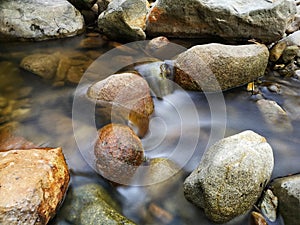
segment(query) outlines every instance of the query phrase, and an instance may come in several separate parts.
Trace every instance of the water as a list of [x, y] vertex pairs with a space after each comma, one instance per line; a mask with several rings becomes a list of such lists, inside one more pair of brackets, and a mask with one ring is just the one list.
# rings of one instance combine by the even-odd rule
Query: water
[[[266, 137], [274, 151], [275, 165], [272, 178], [299, 172], [300, 153], [298, 148], [300, 141], [300, 102], [299, 98], [300, 90], [300, 81], [293, 78], [284, 79], [270, 76], [261, 79], [260, 89], [264, 97], [275, 101], [286, 109], [293, 127], [293, 132], [277, 132], [268, 125], [259, 111], [251, 93], [242, 87], [219, 94], [206, 94], [195, 92], [186, 92], [178, 88], [171, 94], [166, 96], [161, 100], [154, 98], [155, 111], [150, 121], [150, 129], [148, 133], [142, 140], [148, 158], [165, 157], [170, 158], [184, 168], [184, 173], [177, 183], [176, 187], [162, 196], [158, 193], [150, 195], [144, 187], [124, 187], [112, 188], [107, 182], [94, 172], [92, 160], [93, 138], [89, 135], [95, 128], [88, 125], [84, 121], [75, 121], [75, 132], [79, 138], [76, 143], [73, 131], [74, 119], [72, 125], [72, 106], [76, 85], [66, 85], [62, 87], [52, 87], [52, 81], [44, 80], [37, 76], [23, 70], [19, 69], [19, 63], [24, 56], [34, 53], [47, 53], [75, 51], [90, 55], [93, 50], [99, 55], [113, 47], [109, 43], [101, 48], [88, 50], [77, 47], [84, 36], [67, 39], [35, 43], [0, 43], [0, 62], [2, 66], [0, 70], [0, 94], [8, 99], [30, 99], [31, 116], [19, 122], [15, 133], [37, 144], [50, 147], [62, 146], [68, 164], [72, 174], [71, 186], [76, 186], [88, 182], [96, 182], [104, 184], [112, 191], [112, 196], [117, 199], [123, 207], [123, 213], [138, 224], [189, 224], [211, 224], [205, 217], [203, 213], [185, 200], [182, 191], [182, 181], [198, 164], [205, 150], [212, 144], [224, 136], [232, 135], [245, 130], [252, 130]], [[171, 216], [171, 220], [165, 221], [155, 213], [155, 207], [163, 209], [166, 215]], [[50, 224], [69, 224], [63, 220], [65, 215], [59, 214], [57, 218], [53, 220]], [[247, 224], [248, 216], [237, 218], [237, 220], [227, 224]], [[77, 145], [79, 141], [89, 153], [83, 157]], [[279, 93], [271, 92], [267, 87], [273, 84], [279, 85]], [[29, 96], [20, 97], [24, 88], [31, 89]]]

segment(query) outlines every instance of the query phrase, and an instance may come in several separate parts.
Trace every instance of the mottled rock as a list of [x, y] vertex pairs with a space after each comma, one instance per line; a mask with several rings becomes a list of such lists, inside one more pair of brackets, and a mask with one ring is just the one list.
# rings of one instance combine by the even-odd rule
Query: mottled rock
[[287, 46], [283, 52], [281, 57], [284, 63], [289, 63], [294, 60], [297, 55], [299, 50], [300, 50], [298, 46], [297, 45], [293, 45], [291, 46]]
[[69, 183], [69, 173], [61, 148], [49, 149], [12, 150], [0, 152], [0, 211], [0, 223], [4, 225], [16, 225], [20, 224], [29, 225], [42, 225], [47, 224], [50, 219], [54, 216], [61, 202], [62, 202]]
[[277, 217], [278, 198], [276, 197], [270, 189], [267, 189], [264, 193], [260, 203], [259, 206], [260, 209], [262, 213], [269, 221], [274, 222], [276, 221]]
[[117, 202], [115, 202], [106, 190], [98, 184], [89, 183], [75, 188], [70, 191], [67, 196], [66, 201], [63, 208], [61, 213], [66, 217], [67, 221], [76, 224], [86, 225], [109, 224], [120, 224], [133, 225], [135, 224], [123, 216], [119, 213], [120, 207]]
[[300, 209], [300, 176], [298, 173], [297, 175], [293, 175], [273, 180], [270, 186], [276, 196], [278, 197], [279, 203], [278, 208], [279, 206], [279, 212], [282, 216], [284, 220], [284, 224], [287, 225], [294, 225], [299, 223], [300, 219], [300, 213], [299, 215]]
[[258, 44], [244, 45], [232, 46], [234, 45], [210, 44], [198, 45], [189, 49], [185, 52], [181, 53], [175, 60], [175, 82], [184, 88], [190, 90], [206, 91], [211, 92], [225, 90], [243, 85], [253, 81], [264, 74], [268, 62], [269, 52], [266, 46]]
[[73, 36], [79, 33], [83, 32], [84, 21], [79, 11], [74, 8], [68, 1], [64, 0], [43, 1], [39, 0], [30, 0], [26, 1], [18, 0], [13, 1], [5, 0], [0, 2], [0, 16], [1, 14], [0, 23], [0, 38], [9, 39], [34, 40], [43, 40]]
[[263, 99], [259, 100], [258, 100], [256, 104], [257, 104], [258, 108], [269, 127], [270, 128], [274, 131], [281, 132], [290, 132], [294, 129], [289, 118], [286, 112], [274, 101]]
[[264, 0], [246, 1], [247, 0], [240, 1], [234, 0], [226, 1], [210, 0], [206, 1], [200, 0], [177, 1], [171, 0], [157, 0], [150, 12], [147, 18], [147, 26], [146, 30], [148, 35], [153, 36], [157, 36], [161, 35], [169, 37], [198, 38], [210, 36], [219, 36], [231, 40], [248, 40], [252, 38], [259, 40], [265, 43], [271, 43], [280, 39], [284, 34], [287, 27], [292, 21], [296, 12], [296, 7], [294, 1], [286, 0], [268, 1]]
[[279, 42], [272, 47], [270, 51], [270, 55], [269, 57], [270, 61], [275, 62], [279, 59], [287, 46], [286, 42], [282, 41], [280, 42]]
[[107, 9], [101, 13], [98, 19], [98, 25], [101, 31], [109, 38], [115, 40], [127, 41], [131, 41], [142, 40], [146, 38], [144, 31], [145, 27], [146, 15], [148, 11], [148, 2], [145, 0], [112, 0], [109, 4]]
[[23, 58], [23, 59], [20, 64], [20, 67], [41, 77], [45, 79], [51, 79], [55, 76], [59, 60], [59, 58], [58, 54], [33, 54]]
[[94, 152], [96, 159], [96, 167], [100, 174], [107, 179], [115, 183], [124, 184], [130, 184], [131, 179], [136, 171], [139, 165], [141, 165], [144, 160], [144, 150], [141, 142], [132, 129], [127, 126], [119, 124], [110, 124], [105, 126], [98, 131], [98, 135], [99, 137], [96, 143], [95, 142]]
[[225, 138], [221, 140], [212, 146], [205, 152], [197, 169], [193, 171], [191, 175], [184, 181], [184, 193], [186, 198], [194, 204], [204, 209], [206, 215], [213, 221], [219, 223], [224, 223], [248, 211], [258, 199], [269, 180], [273, 169], [274, 162], [272, 149], [265, 138], [251, 131], [247, 131]]

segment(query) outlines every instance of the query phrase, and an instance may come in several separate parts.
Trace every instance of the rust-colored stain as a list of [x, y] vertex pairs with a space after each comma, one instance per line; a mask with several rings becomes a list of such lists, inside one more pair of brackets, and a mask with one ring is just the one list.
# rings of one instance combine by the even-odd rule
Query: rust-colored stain
[[156, 20], [159, 20], [161, 16], [165, 13], [165, 10], [164, 10], [160, 8], [155, 6], [156, 7], [152, 7], [154, 8], [152, 9], [150, 14], [148, 20], [150, 23], [154, 23], [158, 21]]

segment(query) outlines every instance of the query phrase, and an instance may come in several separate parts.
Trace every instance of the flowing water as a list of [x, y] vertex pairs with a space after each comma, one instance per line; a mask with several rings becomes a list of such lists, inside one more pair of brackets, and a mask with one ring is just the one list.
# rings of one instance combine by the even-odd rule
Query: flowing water
[[[184, 199], [182, 188], [182, 181], [198, 164], [204, 151], [212, 144], [224, 136], [232, 135], [245, 130], [252, 130], [266, 137], [274, 151], [275, 165], [272, 178], [300, 172], [300, 153], [299, 149], [300, 139], [300, 102], [299, 98], [300, 90], [300, 81], [293, 78], [283, 78], [271, 76], [262, 77], [259, 87], [261, 92], [266, 99], [274, 100], [285, 108], [291, 121], [293, 129], [292, 131], [284, 131], [275, 128], [285, 126], [280, 122], [272, 127], [266, 123], [256, 104], [254, 95], [243, 87], [227, 91], [222, 94], [205, 94], [197, 92], [187, 92], [179, 88], [162, 99], [153, 98], [155, 106], [155, 113], [151, 116], [149, 131], [142, 141], [148, 158], [167, 157], [179, 164], [184, 170], [184, 175], [178, 180], [175, 188], [163, 194], [159, 193], [149, 195], [144, 187], [136, 186], [129, 186], [113, 187], [105, 185], [110, 189], [112, 196], [118, 200], [122, 206], [123, 214], [138, 224], [185, 224], [190, 225], [211, 224], [205, 217], [202, 211], [193, 206]], [[72, 106], [75, 93], [76, 85], [66, 85], [62, 87], [53, 87], [51, 81], [44, 80], [39, 77], [19, 68], [20, 60], [27, 55], [34, 53], [53, 53], [58, 51], [63, 52], [74, 50], [87, 54], [87, 51], [77, 47], [83, 36], [68, 39], [35, 43], [0, 43], [0, 65], [0, 94], [8, 99], [22, 99], [21, 93], [25, 90], [30, 90], [30, 94], [24, 99], [29, 99], [30, 115], [19, 122], [16, 131], [16, 135], [22, 136], [36, 144], [49, 147], [62, 146], [68, 164], [72, 174], [71, 186], [76, 186], [83, 183], [92, 182], [107, 184], [105, 180], [94, 171], [90, 156], [82, 151], [91, 151], [93, 144], [93, 139], [89, 134], [94, 131], [92, 127], [85, 124], [85, 120], [72, 122]], [[173, 218], [166, 223], [153, 209], [153, 204], [158, 207], [166, 214]], [[60, 213], [50, 224], [68, 224], [64, 219], [64, 215]], [[248, 218], [243, 217], [227, 224], [247, 224]], [[113, 47], [107, 45], [101, 48], [92, 49], [100, 54]], [[278, 91], [273, 93], [268, 86], [277, 85]], [[81, 146], [87, 146], [84, 150]]]

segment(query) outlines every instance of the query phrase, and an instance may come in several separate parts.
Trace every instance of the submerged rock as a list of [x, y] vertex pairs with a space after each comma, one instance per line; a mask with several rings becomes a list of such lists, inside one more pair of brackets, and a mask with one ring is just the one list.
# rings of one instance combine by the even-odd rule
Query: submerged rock
[[300, 219], [300, 213], [299, 215], [300, 209], [300, 174], [296, 174], [298, 175], [293, 175], [276, 179], [271, 182], [270, 187], [274, 193], [278, 198], [279, 202], [278, 206], [279, 210], [279, 212], [282, 216], [284, 220], [284, 224], [287, 225], [294, 225], [299, 223]]
[[256, 104], [267, 124], [273, 131], [282, 132], [290, 132], [294, 129], [289, 118], [286, 112], [274, 101], [263, 99], [259, 100], [258, 100]]
[[184, 1], [178, 0], [157, 0], [150, 12], [147, 19], [147, 34], [151, 36], [156, 36], [161, 35], [169, 37], [198, 38], [210, 36], [217, 36], [231, 40], [248, 40], [252, 38], [259, 40], [265, 43], [271, 43], [280, 39], [284, 34], [287, 27], [292, 21], [296, 13], [296, 6], [294, 1], [288, 0], [281, 0], [271, 1], [265, 0], [241, 1], [233, 0], [227, 1], [211, 0], [207, 1], [199, 0], [188, 0]]
[[98, 25], [101, 31], [108, 37], [113, 40], [130, 41], [142, 40], [146, 38], [144, 31], [145, 27], [146, 15], [148, 11], [148, 2], [145, 0], [112, 0], [109, 4], [107, 9], [101, 13], [98, 19]]
[[213, 221], [219, 223], [224, 223], [234, 218], [239, 215], [246, 213], [253, 206], [260, 196], [264, 188], [270, 179], [274, 162], [272, 149], [265, 138], [251, 131], [247, 131], [225, 138], [221, 140], [212, 146], [205, 152], [197, 169], [193, 171], [191, 175], [184, 181], [184, 193], [186, 198], [194, 204], [204, 209], [206, 215]]
[[0, 211], [0, 224], [5, 225], [33, 225], [42, 225], [47, 224], [50, 219], [54, 217], [59, 206], [63, 200], [66, 191], [68, 186], [70, 176], [61, 148], [49, 149], [39, 149], [17, 150], [4, 151], [0, 152]]
[[84, 21], [79, 11], [74, 8], [67, 0], [54, 0], [50, 1], [32, 0], [25, 1], [19, 0], [12, 1], [6, 0], [0, 1], [0, 28], [1, 26], [0, 34], [0, 39], [10, 39], [33, 40], [43, 40], [73, 36], [83, 32]]
[[135, 225], [130, 220], [123, 216], [118, 212], [120, 207], [119, 207], [118, 203], [113, 200], [109, 194], [103, 187], [98, 184], [92, 184], [92, 183], [77, 187], [73, 189], [68, 193], [65, 204], [62, 210], [63, 214], [69, 222], [76, 224], [86, 225], [109, 224], [118, 224]]
[[132, 129], [127, 126], [119, 124], [109, 124], [100, 129], [98, 133], [99, 137], [96, 143], [94, 148], [94, 152], [96, 159], [96, 167], [98, 171], [102, 176], [111, 181], [115, 183], [124, 184], [130, 184], [131, 179], [134, 175], [139, 165], [143, 164], [144, 158], [144, 150], [141, 142]]
[[219, 44], [207, 44], [205, 45], [198, 45], [189, 49], [185, 52], [181, 53], [175, 60], [175, 82], [184, 88], [190, 90], [206, 91], [211, 92], [222, 91], [249, 83], [256, 79], [264, 74], [268, 62], [269, 52], [266, 46], [258, 44], [244, 45], [240, 45], [236, 46]]

